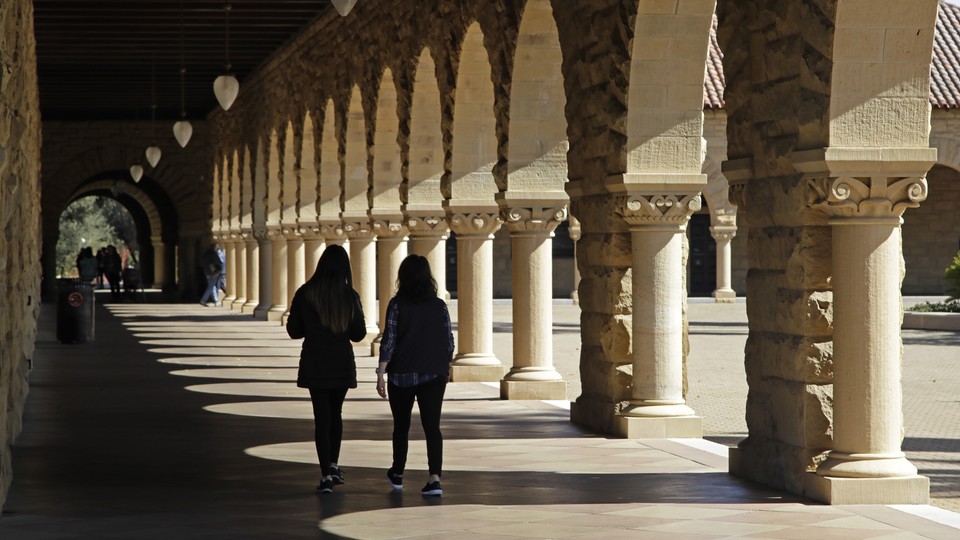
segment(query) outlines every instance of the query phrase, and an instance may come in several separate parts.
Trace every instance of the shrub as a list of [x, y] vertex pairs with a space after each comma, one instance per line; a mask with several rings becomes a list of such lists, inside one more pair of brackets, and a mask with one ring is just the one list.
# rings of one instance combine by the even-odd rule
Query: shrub
[[947, 301], [949, 302], [931, 303], [927, 302], [915, 305], [907, 309], [908, 311], [919, 312], [937, 312], [960, 313], [960, 300]]
[[951, 265], [946, 268], [945, 277], [949, 287], [947, 292], [951, 300], [956, 300], [960, 299], [960, 251], [955, 256]]

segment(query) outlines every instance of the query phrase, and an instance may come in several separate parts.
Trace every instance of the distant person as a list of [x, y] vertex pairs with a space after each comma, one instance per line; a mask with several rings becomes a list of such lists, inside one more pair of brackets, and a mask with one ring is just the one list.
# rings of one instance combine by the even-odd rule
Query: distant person
[[348, 255], [342, 246], [332, 245], [325, 249], [311, 278], [297, 290], [291, 303], [286, 329], [292, 339], [304, 338], [300, 357], [297, 386], [309, 390], [314, 414], [316, 450], [321, 468], [321, 480], [316, 489], [318, 493], [332, 493], [334, 484], [343, 484], [345, 480], [339, 461], [343, 431], [342, 406], [348, 389], [357, 387], [356, 364], [351, 341], [359, 343], [367, 334], [359, 295], [353, 288], [351, 270]]
[[[377, 391], [382, 398], [388, 397], [394, 420], [392, 439], [393, 445], [393, 462], [386, 475], [393, 489], [401, 491], [408, 450], [408, 442], [413, 404], [416, 399], [426, 440], [429, 475], [427, 482], [420, 492], [425, 496], [442, 496], [441, 484], [443, 441], [440, 424], [442, 404], [454, 351], [454, 342], [449, 313], [445, 302], [438, 297], [438, 286], [431, 273], [427, 259], [418, 255], [408, 255], [399, 266], [396, 295], [388, 303], [377, 374]], [[385, 374], [389, 380], [389, 393], [385, 379]]]
[[218, 247], [217, 251], [221, 266], [221, 272], [218, 279], [217, 284], [217, 289], [221, 292], [223, 298], [227, 295], [226, 290], [226, 282], [225, 280], [227, 271], [226, 264], [225, 254], [223, 250]]
[[205, 291], [201, 298], [200, 303], [208, 307], [218, 307], [222, 305], [219, 299], [217, 287], [221, 275], [223, 271], [223, 266], [219, 244], [215, 242], [205, 251], [201, 257], [201, 263], [205, 277], [207, 282]]
[[114, 245], [107, 245], [102, 261], [102, 267], [103, 273], [110, 285], [111, 293], [111, 300], [118, 301], [122, 299], [121, 286], [121, 260], [116, 248]]
[[98, 264], [91, 247], [86, 247], [81, 249], [80, 253], [77, 259], [77, 266], [79, 278], [81, 282], [90, 284], [96, 280], [98, 273]]
[[103, 287], [104, 283], [103, 260], [105, 256], [105, 248], [101, 247], [97, 251], [95, 256], [96, 258], [98, 268], [97, 281], [97, 286], [101, 288]]

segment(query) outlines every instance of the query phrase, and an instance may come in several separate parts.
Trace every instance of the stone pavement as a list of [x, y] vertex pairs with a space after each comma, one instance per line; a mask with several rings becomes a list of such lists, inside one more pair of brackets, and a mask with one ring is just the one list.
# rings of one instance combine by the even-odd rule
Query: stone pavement
[[[426, 500], [416, 492], [426, 477], [424, 445], [414, 426], [405, 494], [391, 493], [383, 476], [390, 456], [389, 407], [374, 391], [373, 357], [360, 358], [361, 386], [348, 395], [342, 462], [348, 481], [331, 495], [314, 495], [317, 473], [308, 396], [294, 385], [297, 347], [275, 323], [259, 322], [219, 309], [192, 305], [122, 305], [98, 306], [97, 339], [93, 344], [65, 346], [54, 341], [52, 306], [44, 306], [23, 431], [14, 449], [15, 479], [0, 522], [0, 538], [13, 540], [103, 538], [109, 539], [398, 538], [779, 538], [957, 538], [960, 534], [960, 516], [929, 506], [825, 506], [728, 476], [723, 447], [706, 440], [616, 440], [584, 432], [569, 424], [567, 410], [551, 403], [500, 401], [495, 387], [476, 383], [450, 384], [444, 410], [445, 454], [444, 497]], [[726, 349], [735, 350], [746, 328], [736, 320], [738, 306], [705, 305], [706, 321], [691, 303], [691, 349], [709, 345], [710, 362], [691, 354], [691, 401], [718, 439], [737, 437], [743, 406], [736, 396], [711, 405], [712, 395], [736, 390], [725, 384], [701, 385], [699, 377], [738, 377], [735, 363], [727, 365]], [[578, 348], [575, 305], [556, 308], [558, 365], [566, 374]], [[509, 306], [497, 306], [496, 351], [509, 364]], [[930, 445], [931, 459], [957, 459], [951, 448]], [[949, 430], [935, 438], [950, 441]]]

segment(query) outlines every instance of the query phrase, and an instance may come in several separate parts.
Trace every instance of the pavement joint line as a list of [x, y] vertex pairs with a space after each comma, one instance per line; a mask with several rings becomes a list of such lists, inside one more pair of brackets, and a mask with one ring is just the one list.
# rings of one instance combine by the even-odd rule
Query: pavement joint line
[[704, 439], [700, 438], [670, 438], [668, 440], [691, 447], [691, 448], [707, 452], [723, 458], [728, 458], [729, 447], [725, 445]]

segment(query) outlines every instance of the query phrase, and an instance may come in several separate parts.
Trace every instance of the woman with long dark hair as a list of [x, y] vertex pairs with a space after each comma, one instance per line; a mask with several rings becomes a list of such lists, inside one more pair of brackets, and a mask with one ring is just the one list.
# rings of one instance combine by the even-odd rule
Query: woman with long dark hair
[[321, 493], [332, 493], [334, 484], [344, 484], [343, 472], [338, 465], [343, 430], [342, 407], [348, 388], [357, 388], [356, 365], [351, 341], [360, 342], [367, 334], [359, 296], [353, 289], [349, 258], [344, 248], [338, 245], [331, 245], [324, 250], [313, 276], [297, 290], [291, 303], [286, 329], [292, 339], [304, 338], [298, 371], [297, 386], [309, 389], [314, 412], [316, 449], [322, 474], [317, 490]]
[[445, 302], [437, 297], [438, 289], [426, 258], [418, 255], [410, 255], [402, 262], [398, 272], [397, 293], [388, 305], [377, 373], [377, 391], [381, 397], [388, 398], [386, 375], [389, 379], [389, 401], [394, 420], [393, 441], [393, 462], [386, 475], [393, 489], [401, 491], [408, 448], [408, 440], [414, 399], [418, 404], [427, 446], [429, 478], [421, 493], [425, 496], [442, 496], [441, 484], [443, 440], [440, 425], [441, 409], [454, 349], [454, 343], [449, 313]]

